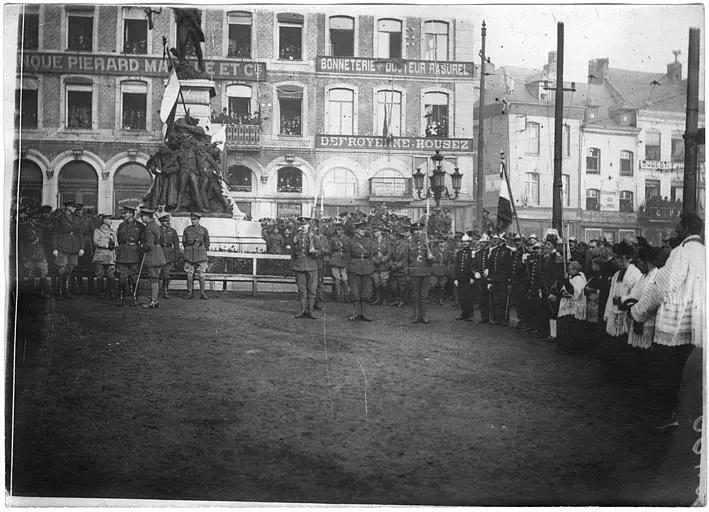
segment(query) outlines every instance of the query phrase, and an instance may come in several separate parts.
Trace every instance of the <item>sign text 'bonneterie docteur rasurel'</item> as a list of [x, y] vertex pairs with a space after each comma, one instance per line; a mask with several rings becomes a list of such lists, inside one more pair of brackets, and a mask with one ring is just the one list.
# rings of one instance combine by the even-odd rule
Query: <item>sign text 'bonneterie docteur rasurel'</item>
[[474, 78], [476, 68], [472, 62], [400, 60], [348, 57], [317, 56], [316, 61], [316, 72], [329, 72], [341, 74], [381, 74], [414, 77], [463, 78]]

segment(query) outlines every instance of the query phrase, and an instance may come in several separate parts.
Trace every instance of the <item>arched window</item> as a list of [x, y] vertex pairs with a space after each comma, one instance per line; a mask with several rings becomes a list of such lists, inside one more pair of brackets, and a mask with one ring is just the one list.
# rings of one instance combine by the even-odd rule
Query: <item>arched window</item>
[[23, 159], [14, 161], [13, 198], [16, 198], [18, 192], [17, 188], [19, 184], [19, 192], [20, 204], [24, 204], [31, 203], [35, 206], [40, 206], [42, 199], [43, 176], [40, 167], [32, 161], [27, 159]]
[[354, 56], [354, 18], [347, 16], [331, 16], [329, 20], [330, 51], [330, 55], [337, 57], [350, 57]]
[[252, 87], [247, 85], [228, 85], [226, 89], [227, 93], [228, 110], [229, 122], [237, 124], [251, 124], [250, 120], [252, 95]]
[[354, 132], [354, 91], [350, 89], [340, 88], [334, 88], [329, 90], [329, 106], [328, 133], [339, 135], [352, 135]]
[[73, 161], [66, 164], [59, 173], [58, 181], [59, 189], [59, 206], [68, 200], [72, 200], [81, 203], [86, 207], [90, 207], [97, 208], [98, 200], [98, 179], [96, 171], [90, 164], [82, 161]]
[[295, 167], [285, 167], [278, 170], [277, 192], [282, 193], [302, 193], [302, 174], [301, 170]]
[[357, 181], [352, 171], [346, 168], [334, 168], [327, 173], [323, 179], [320, 193], [325, 198], [355, 198], [357, 195]]
[[[376, 173], [376, 175], [369, 180], [370, 186], [370, 195], [373, 196], [385, 197], [389, 196], [394, 197], [409, 197], [413, 195], [412, 181], [412, 177], [405, 177], [398, 171], [394, 169], [382, 169]], [[426, 172], [425, 165], [421, 171]]]
[[449, 133], [449, 99], [448, 94], [441, 92], [429, 92], [424, 95], [424, 116], [426, 120], [425, 137], [448, 137]]
[[229, 189], [233, 191], [242, 192], [252, 192], [252, 172], [250, 168], [243, 165], [234, 165], [228, 168], [229, 184]]
[[377, 25], [377, 57], [388, 59], [402, 59], [402, 21], [395, 19], [379, 19]]
[[424, 27], [424, 60], [448, 60], [448, 23], [440, 21], [426, 21]]
[[152, 176], [148, 170], [142, 164], [132, 162], [121, 165], [114, 175], [114, 215], [118, 215], [122, 206], [137, 206], [152, 184]]

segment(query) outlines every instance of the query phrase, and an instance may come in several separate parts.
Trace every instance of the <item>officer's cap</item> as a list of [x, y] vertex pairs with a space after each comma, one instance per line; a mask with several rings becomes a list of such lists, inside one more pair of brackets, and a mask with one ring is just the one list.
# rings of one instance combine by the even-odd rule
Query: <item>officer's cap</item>
[[42, 213], [46, 212], [50, 212], [53, 210], [52, 206], [48, 205], [44, 205], [38, 210]]
[[538, 238], [539, 237], [535, 234], [531, 234], [528, 238], [529, 240], [533, 239], [537, 240]]
[[464, 242], [469, 242], [471, 240], [470, 237], [466, 234], [462, 236], [461, 241]]
[[201, 219], [202, 217], [202, 215], [196, 212], [191, 212], [190, 215], [191, 220], [193, 218]]
[[454, 236], [457, 238], [462, 238], [460, 237], [464, 236], [464, 233], [460, 231], [456, 231]]
[[123, 205], [122, 208], [124, 211], [133, 212], [136, 210], [136, 207], [128, 205]]
[[155, 210], [148, 208], [141, 207], [141, 215], [153, 215], [155, 212]]
[[542, 248], [543, 246], [543, 244], [542, 243], [538, 241], [539, 242], [534, 243], [532, 247], [535, 248]]
[[521, 235], [517, 234], [515, 236], [514, 234], [513, 240], [516, 241], [521, 241], [522, 239]]
[[363, 220], [358, 220], [360, 221], [357, 221], [353, 224], [355, 228], [362, 228], [366, 227], [367, 223], [367, 222]]
[[82, 203], [74, 202], [73, 206], [78, 210], [79, 210], [83, 209], [83, 205]]
[[573, 241], [576, 242], [577, 240], [575, 236], [570, 236], [568, 239], [569, 242]]
[[300, 216], [295, 219], [299, 222], [308, 222], [311, 220], [313, 220], [309, 217], [304, 216]]
[[412, 231], [415, 230], [421, 230], [425, 228], [425, 224], [423, 222], [419, 221], [412, 223], [410, 228]]
[[101, 213], [96, 216], [102, 220], [106, 218], [112, 218], [112, 214], [105, 213]]
[[66, 207], [76, 207], [76, 203], [72, 200], [67, 200], [69, 201], [64, 201], [63, 204]]
[[167, 212], [162, 212], [162, 213], [158, 215], [158, 219], [161, 221], [170, 220], [170, 214]]
[[500, 235], [496, 233], [493, 233], [491, 237], [493, 239], [497, 239], [495, 238], [499, 239], [500, 237]]
[[479, 241], [482, 242], [489, 242], [490, 240], [490, 239], [486, 233], [484, 233], [480, 236]]

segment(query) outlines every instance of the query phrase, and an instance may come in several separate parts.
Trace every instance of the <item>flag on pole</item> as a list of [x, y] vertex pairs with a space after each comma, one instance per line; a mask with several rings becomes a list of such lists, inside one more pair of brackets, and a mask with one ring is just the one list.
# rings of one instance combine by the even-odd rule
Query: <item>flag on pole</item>
[[180, 91], [180, 83], [177, 77], [174, 68], [171, 72], [163, 97], [160, 110], [160, 118], [163, 123], [166, 123], [171, 113], [176, 107]]
[[506, 231], [511, 224], [513, 219], [512, 210], [512, 205], [508, 185], [506, 180], [504, 164], [502, 164], [500, 171], [500, 184], [497, 214], [497, 224], [496, 228], [498, 232]]
[[384, 112], [383, 129], [382, 136], [386, 139], [389, 135], [387, 113], [387, 109], [385, 105], [384, 108]]

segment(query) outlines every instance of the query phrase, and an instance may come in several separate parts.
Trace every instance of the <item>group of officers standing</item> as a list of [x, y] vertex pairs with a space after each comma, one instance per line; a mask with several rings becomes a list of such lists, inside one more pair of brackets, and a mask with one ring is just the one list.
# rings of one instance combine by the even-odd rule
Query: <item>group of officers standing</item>
[[182, 240], [184, 251], [180, 250], [180, 239], [175, 229], [170, 226], [171, 216], [168, 212], [158, 212], [148, 208], [122, 207], [120, 222], [115, 230], [112, 226], [113, 216], [109, 214], [100, 214], [96, 217], [81, 214], [82, 204], [67, 200], [61, 209], [54, 211], [49, 206], [41, 207], [33, 217], [29, 211], [21, 209], [18, 214], [17, 233], [18, 259], [33, 291], [44, 297], [54, 296], [71, 300], [83, 281], [83, 273], [78, 270], [82, 258], [91, 269], [88, 273], [88, 293], [102, 296], [120, 306], [138, 306], [138, 279], [141, 274], [146, 274], [150, 282], [151, 293], [148, 302], [141, 306], [146, 309], [159, 308], [159, 298], [170, 299], [168, 292], [171, 272], [180, 261], [184, 261], [184, 269], [187, 274], [187, 293], [182, 297], [190, 300], [193, 296], [193, 284], [195, 273], [199, 282], [201, 299], [207, 299], [204, 274], [207, 269], [207, 251], [209, 247], [209, 232], [200, 224], [201, 214], [190, 213], [191, 224], [184, 229]]
[[564, 280], [564, 261], [553, 240], [544, 245], [532, 234], [525, 243], [520, 235], [462, 233], [450, 234], [435, 231], [431, 237], [424, 221], [405, 225], [386, 225], [361, 219], [353, 223], [351, 236], [345, 235], [345, 225], [336, 221], [331, 227], [335, 232], [329, 236], [319, 232], [320, 224], [316, 219], [298, 217], [299, 225], [290, 250], [302, 310], [295, 318], [315, 318], [313, 311], [319, 309], [324, 298], [323, 279], [326, 263], [330, 267], [333, 280], [333, 295], [335, 302], [350, 301], [354, 308], [349, 320], [372, 321], [365, 313], [365, 304], [381, 304], [388, 298], [390, 304], [401, 307], [408, 298], [413, 307], [412, 323], [428, 324], [427, 305], [430, 299], [441, 304], [446, 290], [451, 290], [455, 305], [460, 308], [459, 321], [473, 321], [475, 305], [480, 309], [480, 323], [508, 325], [510, 309], [514, 306], [522, 323], [520, 327], [532, 326], [538, 335], [548, 334], [547, 320], [554, 314], [549, 305], [549, 296], [556, 283]]

